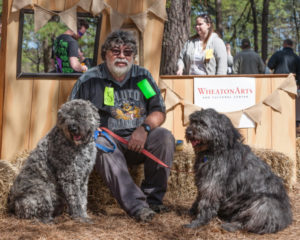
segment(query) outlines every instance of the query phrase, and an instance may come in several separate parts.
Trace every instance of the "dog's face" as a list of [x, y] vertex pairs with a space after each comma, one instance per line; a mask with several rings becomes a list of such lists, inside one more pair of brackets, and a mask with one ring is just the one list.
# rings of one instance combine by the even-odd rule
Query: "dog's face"
[[219, 113], [212, 109], [205, 109], [192, 113], [189, 117], [189, 125], [186, 129], [185, 135], [187, 142], [191, 142], [192, 145], [196, 152], [203, 151], [208, 149], [213, 150], [218, 150], [218, 148], [226, 148], [231, 147], [233, 143], [241, 138], [239, 133], [233, 126], [229, 118], [224, 115]]
[[93, 104], [88, 101], [78, 99], [67, 102], [63, 104], [58, 112], [57, 119], [57, 126], [62, 129], [67, 139], [71, 141], [76, 145], [84, 144], [92, 140], [94, 131], [99, 127], [100, 123], [100, 118], [97, 109]]

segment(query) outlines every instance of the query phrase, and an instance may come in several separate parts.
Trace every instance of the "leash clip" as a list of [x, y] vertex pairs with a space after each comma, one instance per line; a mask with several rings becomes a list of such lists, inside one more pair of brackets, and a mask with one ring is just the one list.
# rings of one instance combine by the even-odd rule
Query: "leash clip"
[[[116, 144], [113, 142], [109, 136], [109, 134], [99, 128], [98, 129], [94, 131], [94, 138], [96, 146], [96, 147], [106, 153], [109, 153], [114, 152], [115, 148], [116, 148]], [[104, 137], [111, 143], [112, 147], [113, 148], [109, 148], [100, 144], [96, 143], [97, 138], [99, 137], [102, 136]]]

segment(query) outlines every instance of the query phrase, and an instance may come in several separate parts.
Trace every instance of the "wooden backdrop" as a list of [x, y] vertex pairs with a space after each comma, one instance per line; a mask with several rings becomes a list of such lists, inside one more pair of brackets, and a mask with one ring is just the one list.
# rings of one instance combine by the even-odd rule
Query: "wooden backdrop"
[[[274, 111], [270, 106], [263, 105], [263, 108], [261, 124], [257, 124], [256, 128], [239, 129], [245, 139], [245, 143], [253, 147], [271, 149], [284, 153], [292, 159], [295, 164], [296, 162], [296, 134], [295, 111], [295, 96], [279, 90], [282, 109], [281, 113]], [[258, 103], [265, 99], [286, 80], [287, 75], [283, 74], [277, 75], [237, 75], [217, 76], [220, 77], [255, 77], [256, 83], [256, 103]], [[171, 89], [181, 97], [189, 102], [194, 103], [194, 97], [193, 76], [161, 76], [160, 79], [164, 81]], [[176, 139], [184, 139], [185, 126], [183, 124], [183, 113], [181, 105], [177, 105], [174, 110], [167, 113], [167, 119], [163, 126], [172, 131]], [[214, 77], [216, 76], [197, 76], [201, 82], [201, 78]], [[293, 181], [296, 181], [296, 174], [294, 172]]]
[[[19, 19], [19, 12], [10, 13], [12, 0], [4, 1], [3, 10], [3, 19], [1, 54], [1, 60], [0, 65], [2, 69], [0, 76], [0, 125], [1, 129], [0, 136], [1, 158], [6, 159], [10, 158], [24, 150], [30, 150], [34, 148], [39, 140], [48, 132], [55, 123], [57, 111], [61, 104], [65, 102], [69, 94], [76, 79], [41, 79], [37, 78], [27, 79], [16, 79], [18, 37]], [[143, 43], [142, 47], [143, 64], [152, 74], [158, 82], [161, 50], [164, 22], [154, 15], [149, 14], [148, 21], [146, 29], [142, 35]], [[115, 10], [121, 13], [130, 15], [142, 12], [149, 8], [156, 0], [106, 0], [107, 3]], [[79, 1], [77, 0], [35, 0], [38, 4], [51, 10], [60, 11], [68, 8]], [[108, 11], [104, 10], [103, 13], [99, 45], [101, 46], [106, 37], [110, 32], [110, 23]], [[98, 64], [102, 61], [98, 52]], [[133, 24], [129, 19], [125, 24]], [[165, 4], [165, 0], [161, 0], [161, 4]]]

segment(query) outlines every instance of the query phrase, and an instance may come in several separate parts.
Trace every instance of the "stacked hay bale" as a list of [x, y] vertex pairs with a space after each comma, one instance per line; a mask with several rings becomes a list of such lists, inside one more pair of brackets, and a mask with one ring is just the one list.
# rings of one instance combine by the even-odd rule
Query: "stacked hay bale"
[[6, 213], [7, 207], [7, 198], [11, 187], [15, 178], [23, 165], [29, 154], [29, 151], [25, 150], [18, 154], [17, 154], [12, 158], [8, 160], [0, 160], [0, 215], [2, 215]]
[[193, 167], [195, 158], [194, 150], [190, 144], [184, 144], [183, 149], [175, 152], [174, 157], [173, 163], [172, 170], [170, 174], [168, 185], [168, 191], [167, 196], [172, 198], [193, 199], [196, 195], [196, 189], [194, 181]]
[[9, 162], [5, 160], [0, 160], [0, 216], [4, 215], [6, 213], [7, 205], [7, 200], [10, 189], [17, 174], [18, 170]]
[[[116, 204], [116, 201], [112, 196], [109, 189], [108, 188], [105, 183], [95, 170], [93, 170], [89, 178], [88, 191], [88, 209], [93, 212], [97, 213], [103, 209], [103, 206], [112, 205]], [[129, 166], [129, 171], [133, 179], [139, 187], [144, 177], [144, 169], [143, 165], [137, 165], [133, 166]]]
[[295, 171], [294, 167], [295, 169], [294, 163], [292, 159], [286, 155], [280, 152], [279, 152], [269, 149], [252, 148], [252, 151], [259, 157], [263, 160], [270, 166], [271, 166], [273, 172], [283, 179], [284, 184], [287, 189], [291, 189], [292, 188], [294, 183], [292, 178], [294, 174], [293, 174]]

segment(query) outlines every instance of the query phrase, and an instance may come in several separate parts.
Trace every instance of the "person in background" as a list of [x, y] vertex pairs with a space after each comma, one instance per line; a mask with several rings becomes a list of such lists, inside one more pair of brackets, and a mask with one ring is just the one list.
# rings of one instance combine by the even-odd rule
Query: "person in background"
[[228, 66], [227, 70], [227, 74], [232, 74], [233, 72], [232, 68], [233, 66], [233, 57], [231, 53], [231, 46], [229, 42], [228, 42], [224, 45], [226, 46], [227, 58], [227, 62]]
[[[172, 163], [175, 149], [175, 140], [171, 132], [159, 126], [165, 121], [166, 113], [164, 102], [159, 89], [149, 71], [144, 68], [134, 64], [134, 59], [137, 53], [136, 41], [132, 33], [122, 30], [118, 30], [113, 32], [108, 36], [101, 49], [101, 56], [105, 63], [92, 68], [81, 76], [75, 84], [69, 99], [83, 99], [91, 101], [99, 110], [101, 126], [107, 128], [128, 141], [128, 146], [112, 137], [112, 141], [117, 145], [115, 151], [106, 153], [99, 149], [96, 161], [95, 169], [102, 177], [121, 207], [132, 217], [139, 221], [150, 222], [155, 214], [164, 212], [168, 210], [162, 201], [167, 189], [167, 183], [170, 169], [160, 165], [141, 153], [144, 148], [170, 167]], [[144, 179], [140, 188], [135, 184], [128, 170], [127, 164], [131, 165], [144, 163]], [[104, 136], [100, 135], [95, 142], [110, 149], [112, 145]]]
[[196, 20], [195, 27], [197, 33], [193, 36], [185, 43], [183, 48], [180, 53], [177, 63], [178, 70], [177, 71], [177, 75], [227, 75], [227, 57], [226, 48], [224, 43], [222, 39], [214, 32], [213, 23], [209, 15], [205, 14], [201, 15], [197, 16]]
[[94, 59], [85, 57], [83, 51], [79, 48], [78, 52], [79, 56], [79, 60], [81, 64], [81, 65], [85, 65], [89, 68], [90, 68], [96, 65], [93, 62], [93, 60]]
[[241, 47], [242, 51], [236, 54], [234, 58], [233, 67], [233, 73], [236, 74], [264, 74], [265, 72], [265, 65], [263, 61], [259, 55], [253, 50], [251, 49], [251, 45], [249, 39], [243, 39], [242, 42]]
[[55, 62], [55, 66], [56, 72], [64, 73], [83, 72], [87, 71], [87, 66], [80, 63], [79, 58], [79, 48], [77, 40], [83, 36], [89, 27], [89, 25], [85, 20], [81, 19], [78, 22], [77, 27], [78, 31], [75, 33], [69, 29], [55, 39], [53, 49], [53, 53]]
[[283, 49], [274, 53], [269, 60], [267, 65], [275, 74], [294, 73], [296, 76], [296, 81], [299, 89], [300, 83], [300, 60], [299, 56], [294, 53], [293, 48], [293, 41], [290, 39], [285, 39], [283, 42]]

